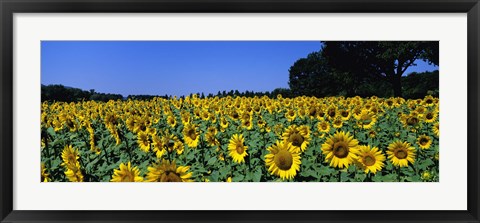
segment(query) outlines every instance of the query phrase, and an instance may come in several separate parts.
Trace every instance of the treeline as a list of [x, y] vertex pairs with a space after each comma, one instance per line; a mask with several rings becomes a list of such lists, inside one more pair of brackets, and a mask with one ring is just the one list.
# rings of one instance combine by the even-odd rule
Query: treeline
[[93, 89], [88, 91], [77, 88], [63, 86], [63, 85], [56, 84], [54, 85], [41, 85], [41, 98], [42, 102], [45, 101], [49, 101], [72, 102], [76, 102], [84, 100], [89, 100], [102, 101], [106, 102], [110, 100], [122, 100], [123, 96], [121, 94], [117, 94], [101, 93], [97, 92]]
[[[90, 100], [106, 102], [110, 100], [150, 100], [156, 97], [164, 98], [167, 99], [175, 97], [171, 95], [128, 95], [126, 98], [119, 94], [112, 94], [95, 92], [94, 88], [88, 91], [77, 88], [63, 86], [59, 84], [53, 85], [41, 85], [41, 101], [47, 101], [70, 102], [86, 101]], [[229, 96], [234, 97], [240, 96], [251, 97], [257, 96], [258, 97], [266, 96], [274, 99], [279, 94], [285, 97], [294, 97], [288, 88], [278, 88], [271, 91], [262, 92], [246, 91], [241, 92], [237, 90], [224, 91], [220, 91], [216, 94], [195, 93], [199, 98], [212, 97], [225, 97]], [[185, 98], [185, 96], [180, 96], [180, 98]], [[193, 94], [189, 94], [190, 98]]]

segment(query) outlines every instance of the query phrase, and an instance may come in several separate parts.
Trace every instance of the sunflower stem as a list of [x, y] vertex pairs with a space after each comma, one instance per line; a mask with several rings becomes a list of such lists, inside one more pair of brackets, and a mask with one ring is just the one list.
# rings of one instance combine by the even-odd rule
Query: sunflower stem
[[397, 181], [400, 182], [401, 176], [400, 178], [401, 170], [400, 172], [400, 167], [397, 167]]

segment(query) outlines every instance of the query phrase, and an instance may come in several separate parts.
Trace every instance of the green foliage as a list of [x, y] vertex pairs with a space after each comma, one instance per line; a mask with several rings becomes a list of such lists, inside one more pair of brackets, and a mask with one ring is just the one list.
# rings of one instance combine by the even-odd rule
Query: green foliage
[[89, 91], [85, 91], [78, 88], [67, 87], [62, 85], [41, 85], [41, 98], [42, 102], [45, 101], [71, 102], [76, 102], [84, 100], [88, 100], [103, 101], [105, 102], [111, 100], [119, 100], [123, 99], [123, 96], [119, 94], [107, 94], [95, 92], [93, 89]]

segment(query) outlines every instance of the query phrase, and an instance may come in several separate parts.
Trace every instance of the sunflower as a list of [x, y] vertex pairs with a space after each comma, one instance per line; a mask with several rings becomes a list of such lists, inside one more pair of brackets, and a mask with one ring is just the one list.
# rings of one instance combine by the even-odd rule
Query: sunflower
[[311, 118], [316, 118], [318, 115], [317, 107], [313, 106], [308, 109], [308, 114], [310, 117]]
[[306, 109], [303, 108], [299, 108], [298, 111], [298, 117], [302, 118], [300, 119], [305, 119], [305, 118], [307, 114], [307, 113]]
[[201, 119], [204, 121], [208, 121], [210, 117], [210, 113], [208, 109], [202, 109], [200, 115]]
[[232, 110], [230, 114], [231, 119], [236, 120], [238, 120], [240, 118], [240, 114], [235, 110]]
[[65, 166], [68, 168], [75, 168], [76, 164], [77, 163], [79, 158], [79, 154], [78, 150], [73, 148], [71, 145], [66, 145], [68, 146], [65, 146], [61, 156], [62, 156], [63, 163], [60, 165]]
[[183, 153], [184, 149], [184, 144], [182, 142], [178, 140], [178, 141], [175, 142], [174, 147], [175, 150], [179, 155]]
[[213, 134], [211, 135], [216, 135], [218, 132], [217, 128], [214, 126], [210, 126], [212, 127], [208, 127], [207, 132], [208, 133]]
[[358, 141], [351, 136], [350, 137], [350, 133], [341, 132], [337, 132], [332, 136], [328, 138], [322, 145], [321, 149], [323, 154], [326, 156], [325, 160], [330, 163], [328, 164], [333, 167], [346, 168], [357, 159], [358, 148], [357, 150]]
[[385, 102], [384, 100], [384, 105], [388, 108], [394, 108], [392, 107], [396, 106], [395, 101], [394, 102], [393, 98], [391, 98], [387, 99]]
[[296, 117], [296, 113], [294, 109], [290, 108], [290, 110], [289, 108], [285, 114], [285, 116], [289, 122], [292, 122]]
[[266, 123], [263, 119], [259, 118], [258, 117], [257, 124], [260, 129], [261, 129], [262, 133], [266, 125]]
[[181, 120], [184, 126], [185, 124], [186, 126], [186, 124], [191, 122], [192, 119], [190, 113], [184, 110], [182, 110], [181, 115]]
[[135, 132], [136, 125], [137, 125], [135, 116], [131, 116], [127, 118], [126, 121], [126, 126], [130, 131]]
[[51, 181], [50, 176], [45, 167], [45, 164], [43, 163], [41, 163], [41, 182], [47, 182]]
[[338, 112], [336, 107], [332, 105], [327, 109], [326, 113], [329, 118], [332, 119], [336, 117]]
[[167, 120], [167, 124], [172, 128], [174, 128], [176, 126], [177, 122], [175, 116], [172, 114], [168, 116]]
[[249, 119], [242, 119], [242, 127], [248, 130], [250, 130], [254, 127], [253, 126], [252, 118], [247, 118]]
[[432, 175], [430, 171], [424, 171], [423, 173], [422, 171], [421, 178], [422, 180], [427, 181], [431, 180], [432, 179]]
[[146, 178], [146, 182], [193, 182], [192, 178], [192, 173], [188, 171], [190, 167], [188, 166], [178, 166], [177, 168], [175, 161], [162, 160], [162, 162], [153, 164], [152, 166], [147, 168], [148, 172]]
[[287, 180], [291, 179], [295, 177], [300, 168], [301, 162], [301, 157], [296, 151], [295, 153], [296, 149], [289, 142], [281, 141], [276, 141], [276, 143], [268, 148], [269, 154], [265, 155], [265, 162], [269, 172], [273, 175], [279, 176], [283, 180], [287, 179]]
[[68, 166], [66, 171], [64, 172], [67, 178], [70, 182], [83, 182], [83, 175], [80, 169], [80, 165], [79, 162], [76, 162], [75, 165], [71, 166], [73, 165]]
[[152, 142], [153, 147], [153, 151], [156, 153], [156, 157], [159, 158], [163, 156], [163, 155], [166, 151], [164, 147], [164, 143], [161, 137], [154, 135], [152, 138], [153, 144]]
[[419, 124], [421, 120], [417, 113], [413, 112], [403, 117], [405, 127], [406, 126], [413, 127], [418, 125]]
[[92, 127], [88, 127], [87, 129], [89, 133], [90, 137], [90, 149], [91, 151], [96, 153], [97, 155], [100, 154], [101, 150], [97, 147], [95, 145], [95, 136], [94, 129]]
[[408, 142], [404, 142], [397, 140], [390, 144], [388, 147], [387, 153], [388, 157], [394, 165], [400, 167], [407, 167], [409, 162], [413, 164], [415, 160], [415, 148], [411, 146]]
[[375, 130], [371, 130], [368, 132], [368, 136], [371, 138], [375, 138], [377, 134]]
[[187, 123], [184, 127], [183, 132], [183, 136], [186, 144], [191, 148], [196, 148], [198, 145], [200, 137], [199, 138], [200, 133], [197, 132], [198, 127], [197, 126], [193, 124]]
[[229, 123], [225, 117], [223, 117], [220, 119], [220, 123], [221, 131], [224, 132], [227, 127], [228, 127]]
[[435, 102], [433, 97], [431, 95], [427, 95], [424, 99], [423, 102], [425, 105], [426, 106], [433, 106]]
[[137, 135], [137, 142], [141, 150], [145, 152], [149, 152], [150, 148], [150, 141], [148, 136], [146, 132], [140, 131], [139, 131]]
[[332, 124], [334, 128], [339, 129], [343, 126], [343, 121], [341, 117], [337, 116], [336, 119], [335, 117]]
[[433, 127], [433, 131], [436, 136], [439, 137], [439, 122], [437, 122], [433, 125], [432, 129]]
[[430, 148], [430, 147], [432, 143], [432, 141], [431, 137], [430, 137], [426, 135], [422, 135], [417, 138], [417, 143], [421, 149], [426, 149]]
[[341, 117], [343, 121], [348, 121], [350, 119], [351, 115], [351, 113], [349, 109], [342, 109], [340, 112], [340, 117]]
[[234, 162], [241, 163], [245, 162], [244, 157], [248, 155], [246, 151], [248, 147], [244, 145], [244, 138], [242, 134], [238, 135], [239, 134], [234, 134], [230, 140], [228, 147], [229, 152], [229, 156], [233, 158]]
[[371, 172], [375, 175], [377, 171], [379, 171], [384, 167], [384, 163], [383, 163], [386, 159], [385, 155], [376, 147], [371, 147], [368, 145], [366, 146], [362, 145], [357, 147], [359, 151], [358, 158], [358, 164], [359, 162], [361, 168], [367, 173]]
[[217, 139], [215, 134], [211, 132], [207, 132], [205, 135], [205, 139], [209, 146], [216, 146], [220, 145], [220, 143], [218, 139]]
[[368, 129], [372, 128], [376, 121], [377, 120], [375, 116], [371, 111], [364, 109], [363, 109], [358, 117], [357, 121], [358, 126], [364, 129]]
[[140, 172], [138, 168], [139, 167], [132, 167], [130, 162], [128, 162], [126, 166], [124, 163], [120, 163], [119, 169], [115, 169], [113, 174], [112, 177], [111, 182], [142, 182], [144, 178], [140, 176]]
[[283, 140], [288, 142], [291, 143], [297, 153], [305, 151], [309, 143], [310, 139], [310, 131], [307, 126], [301, 126], [297, 127], [296, 125], [290, 125], [285, 131], [282, 136]]
[[317, 128], [320, 132], [327, 133], [330, 131], [330, 124], [327, 122], [323, 120], [323, 121], [318, 122], [317, 127]]
[[424, 116], [425, 122], [430, 123], [434, 122], [437, 118], [438, 117], [438, 113], [434, 111], [431, 111], [427, 112]]

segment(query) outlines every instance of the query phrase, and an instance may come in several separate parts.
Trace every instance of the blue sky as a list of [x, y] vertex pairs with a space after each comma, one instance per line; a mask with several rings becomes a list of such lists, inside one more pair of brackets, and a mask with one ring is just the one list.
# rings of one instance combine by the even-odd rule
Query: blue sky
[[[121, 94], [125, 96], [132, 94], [167, 95], [185, 95], [198, 92], [211, 93], [215, 94], [219, 91], [228, 90], [270, 91], [279, 87], [288, 88], [288, 70], [296, 60], [305, 57], [312, 52], [320, 50], [321, 46], [320, 41], [42, 41], [41, 50], [41, 83], [46, 85], [51, 84], [60, 84], [86, 90], [93, 89], [98, 92]], [[406, 73], [415, 71], [419, 72], [439, 69], [418, 60], [418, 66], [409, 68]]]

